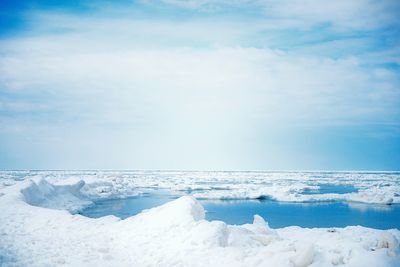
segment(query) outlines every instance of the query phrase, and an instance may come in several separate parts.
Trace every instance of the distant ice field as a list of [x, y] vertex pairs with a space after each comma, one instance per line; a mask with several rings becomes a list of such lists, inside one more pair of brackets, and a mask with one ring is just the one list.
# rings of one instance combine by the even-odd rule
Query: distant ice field
[[222, 199], [227, 200], [260, 199], [269, 199], [284, 202], [322, 202], [335, 201], [382, 204], [389, 204], [400, 203], [400, 172], [228, 172], [176, 171], [0, 171], [0, 188], [13, 184], [17, 181], [32, 178], [43, 178], [54, 184], [60, 184], [67, 183], [72, 180], [82, 180], [86, 183], [81, 190], [84, 195], [91, 199], [118, 198], [137, 196], [152, 190], [165, 191], [174, 196], [191, 195], [198, 199]]

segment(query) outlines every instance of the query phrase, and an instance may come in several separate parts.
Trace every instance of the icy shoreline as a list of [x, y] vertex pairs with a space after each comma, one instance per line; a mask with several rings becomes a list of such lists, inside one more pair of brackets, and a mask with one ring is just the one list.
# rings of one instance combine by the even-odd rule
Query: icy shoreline
[[190, 196], [185, 196], [161, 206], [148, 210], [124, 220], [111, 216], [93, 219], [70, 213], [90, 203], [88, 188], [83, 180], [75, 179], [54, 179], [50, 182], [40, 177], [36, 177], [1, 188], [0, 205], [0, 262], [5, 266], [138, 266], [338, 266], [400, 266], [399, 245], [400, 231], [395, 229], [389, 230], [378, 230], [364, 227], [328, 228], [312, 228], [289, 227], [278, 229], [271, 229], [261, 217], [255, 215], [253, 224], [239, 225], [229, 225], [219, 221], [208, 221], [204, 219], [204, 209], [196, 199]]

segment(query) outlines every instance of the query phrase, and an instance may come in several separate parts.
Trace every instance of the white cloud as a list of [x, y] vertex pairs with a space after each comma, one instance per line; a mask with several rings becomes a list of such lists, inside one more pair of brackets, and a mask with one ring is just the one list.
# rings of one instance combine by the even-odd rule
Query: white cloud
[[28, 41], [24, 39], [24, 46], [37, 48], [33, 51], [15, 51], [1, 58], [0, 67], [2, 74], [1, 83], [9, 92], [36, 93], [61, 96], [72, 105], [65, 113], [83, 113], [96, 120], [113, 122], [120, 119], [122, 123], [146, 116], [155, 120], [168, 117], [172, 120], [181, 117], [195, 118], [207, 120], [220, 116], [225, 119], [235, 120], [242, 115], [246, 121], [249, 117], [264, 123], [287, 119], [293, 121], [326, 123], [338, 121], [383, 123], [390, 119], [389, 113], [396, 111], [398, 91], [396, 84], [396, 76], [392, 71], [369, 68], [363, 68], [357, 58], [351, 58], [334, 60], [327, 58], [304, 57], [267, 49], [225, 47], [202, 49], [179, 48], [163, 49], [125, 48], [120, 51], [97, 50], [90, 53], [90, 47], [81, 47], [79, 51], [65, 52], [76, 43], [76, 38], [64, 39], [62, 45], [58, 44], [52, 52], [39, 43], [51, 43], [51, 37], [44, 37]]
[[347, 1], [347, 0], [326, 1], [314, 0], [287, 0], [283, 1], [265, 1], [267, 7], [266, 10], [268, 14], [282, 18], [294, 19], [300, 22], [312, 24], [325, 23], [330, 23], [339, 28], [360, 29], [371, 29], [384, 26], [385, 27], [389, 24], [398, 23], [396, 13], [399, 8], [399, 4], [392, 0], [384, 1], [360, 0]]
[[[87, 17], [68, 14], [37, 12], [31, 15], [33, 30], [28, 34], [0, 40], [0, 110], [0, 131], [9, 134], [1, 141], [20, 139], [18, 156], [29, 145], [33, 151], [48, 151], [49, 156], [65, 151], [60, 161], [74, 162], [74, 154], [87, 149], [86, 162], [92, 160], [90, 150], [96, 151], [96, 155], [112, 154], [128, 167], [131, 159], [151, 168], [151, 160], [163, 162], [171, 150], [171, 166], [166, 160], [165, 167], [177, 166], [182, 153], [195, 167], [197, 161], [203, 161], [205, 166], [218, 166], [219, 161], [227, 159], [227, 166], [232, 166], [230, 154], [238, 154], [236, 147], [258, 147], [269, 142], [278, 154], [280, 147], [261, 134], [280, 128], [297, 130], [303, 127], [315, 128], [334, 125], [398, 125], [400, 101], [398, 74], [393, 70], [373, 65], [375, 62], [386, 63], [396, 59], [397, 50], [368, 53], [357, 56], [348, 53], [336, 58], [324, 53], [345, 47], [350, 43], [344, 40], [318, 46], [318, 54], [305, 48], [286, 52], [268, 47], [268, 42], [261, 46], [243, 45], [248, 40], [266, 34], [263, 30], [284, 28], [299, 25], [304, 28], [327, 19], [338, 27], [376, 27], [363, 24], [363, 19], [347, 20], [357, 9], [350, 5], [338, 19], [332, 14], [325, 15], [318, 4], [312, 14], [300, 7], [287, 10], [271, 6], [265, 19], [234, 20], [209, 17], [179, 20], [92, 15]], [[362, 46], [365, 42], [352, 39], [351, 44], [355, 47]], [[98, 166], [107, 167], [109, 163], [101, 161]], [[108, 157], [96, 156], [99, 161]], [[339, 13], [341, 9], [333, 9], [333, 13]], [[75, 147], [82, 143], [83, 149]]]
[[232, 8], [252, 9], [255, 10], [260, 9], [264, 11], [266, 18], [283, 27], [297, 27], [295, 28], [310, 27], [323, 23], [329, 23], [337, 29], [344, 30], [352, 30], [357, 29], [364, 30], [368, 30], [386, 26], [392, 24], [399, 24], [397, 19], [400, 8], [399, 2], [395, 0], [385, 0], [381, 1], [365, 0], [337, 0], [333, 1], [313, 0], [237, 0], [233, 1], [223, 0], [158, 0], [153, 1], [149, 0], [143, 2], [152, 3], [161, 2], [170, 5], [203, 11], [223, 11]]
[[[57, 101], [59, 110], [73, 118], [80, 117], [87, 120], [112, 122], [139, 119], [156, 121], [186, 116], [206, 120], [220, 116], [222, 120], [236, 120], [241, 117], [246, 121], [250, 118], [265, 124], [284, 120], [297, 121], [301, 123], [389, 123], [399, 111], [397, 107], [399, 94], [397, 75], [392, 71], [362, 65], [384, 57], [371, 54], [333, 59], [323, 55], [323, 51], [315, 55], [311, 52], [297, 54], [264, 48], [241, 47], [238, 43], [247, 36], [255, 34], [264, 27], [264, 22], [251, 21], [244, 23], [211, 19], [195, 19], [188, 21], [137, 19], [126, 17], [81, 17], [57, 13], [36, 13], [31, 14], [35, 29], [30, 36], [23, 36], [1, 40], [0, 47], [3, 53], [0, 57], [0, 83], [3, 90], [23, 96], [36, 95], [45, 102], [35, 104], [55, 107], [50, 101]], [[345, 18], [356, 12], [363, 1], [350, 4], [339, 2], [326, 17], [322, 5], [316, 3], [311, 12], [297, 1], [291, 1], [291, 8], [284, 8], [287, 3], [283, 2], [277, 7], [275, 2], [269, 2], [271, 10], [280, 16], [313, 17], [314, 12], [327, 19], [342, 10]], [[332, 42], [330, 50], [338, 48], [337, 43]], [[3, 105], [9, 107], [23, 105], [18, 103]], [[55, 32], [50, 29], [67, 29], [67, 31]], [[341, 41], [339, 48], [346, 45], [346, 41]], [[385, 57], [394, 58], [391, 53]]]

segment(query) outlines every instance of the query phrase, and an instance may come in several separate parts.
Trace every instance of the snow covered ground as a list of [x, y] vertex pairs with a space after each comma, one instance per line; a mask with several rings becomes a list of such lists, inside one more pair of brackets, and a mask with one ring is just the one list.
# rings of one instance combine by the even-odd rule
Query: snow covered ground
[[[204, 219], [204, 209], [194, 197], [211, 198], [247, 198], [268, 197], [283, 201], [319, 201], [334, 200], [357, 201], [369, 203], [399, 203], [399, 173], [285, 173], [239, 172], [47, 172], [0, 172], [0, 266], [227, 266], [400, 266], [399, 246], [400, 234], [399, 229], [379, 230], [356, 226], [343, 228], [312, 228], [289, 227], [278, 229], [271, 229], [262, 217], [255, 216], [253, 224], [239, 225], [229, 225], [219, 221], [208, 221]], [[152, 189], [165, 189], [181, 194], [191, 194], [123, 220], [110, 216], [94, 219], [85, 217], [74, 213], [98, 198], [133, 196]], [[307, 188], [315, 190], [323, 183], [354, 185], [359, 191], [345, 194], [335, 193], [306, 195], [302, 193]]]

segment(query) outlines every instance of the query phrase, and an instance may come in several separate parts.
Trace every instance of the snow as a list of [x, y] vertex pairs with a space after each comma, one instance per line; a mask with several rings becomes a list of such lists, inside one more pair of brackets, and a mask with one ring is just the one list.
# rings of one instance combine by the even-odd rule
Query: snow
[[91, 205], [93, 202], [83, 196], [80, 192], [81, 188], [86, 184], [81, 180], [74, 184], [70, 185], [53, 185], [49, 183], [44, 179], [34, 179], [38, 181], [36, 183], [33, 179], [29, 181], [29, 185], [21, 190], [25, 202], [29, 204], [34, 206], [38, 206], [55, 209], [66, 210], [71, 212], [75, 212], [79, 210], [85, 206]]
[[[289, 227], [278, 229], [271, 229], [262, 217], [255, 215], [253, 224], [237, 225], [229, 225], [220, 221], [205, 221], [204, 207], [192, 196], [183, 196], [164, 205], [144, 211], [137, 215], [121, 220], [113, 216], [108, 216], [97, 219], [88, 218], [72, 212], [91, 204], [88, 195], [98, 194], [100, 198], [103, 193], [93, 189], [106, 182], [104, 178], [96, 179], [91, 173], [82, 180], [76, 178], [66, 179], [49, 175], [44, 179], [43, 174], [18, 181], [1, 189], [0, 204], [0, 260], [2, 266], [194, 266], [353, 266], [400, 266], [399, 245], [400, 231], [396, 229], [388, 230], [379, 230], [356, 226], [341, 228], [312, 228]], [[139, 192], [132, 187], [125, 192], [134, 193]], [[122, 192], [123, 187], [109, 189]], [[127, 181], [123, 181], [109, 183], [122, 184]]]
[[305, 245], [299, 249], [295, 256], [291, 259], [295, 267], [305, 267], [311, 265], [314, 259], [314, 254], [315, 252], [313, 244], [307, 244]]

